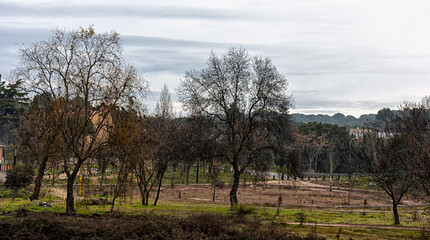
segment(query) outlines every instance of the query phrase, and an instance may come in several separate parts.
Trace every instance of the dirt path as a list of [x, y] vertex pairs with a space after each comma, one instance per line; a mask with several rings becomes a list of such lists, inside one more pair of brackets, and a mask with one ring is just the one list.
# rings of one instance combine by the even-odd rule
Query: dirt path
[[[49, 188], [51, 194], [62, 199], [66, 199], [67, 195], [66, 193], [66, 189], [64, 188], [50, 187], [52, 188]], [[74, 194], [74, 199], [77, 200], [82, 200], [86, 198], [81, 196]]]
[[[346, 224], [326, 223], [317, 223], [316, 226], [319, 227], [342, 227], [361, 228], [372, 229], [393, 230], [400, 230], [417, 231], [421, 231], [430, 232], [430, 228], [418, 227], [399, 226], [381, 225], [370, 225], [350, 224]], [[315, 223], [307, 222], [305, 222], [301, 225], [310, 226], [315, 226]], [[286, 224], [293, 225], [300, 225], [300, 222], [286, 222]]]

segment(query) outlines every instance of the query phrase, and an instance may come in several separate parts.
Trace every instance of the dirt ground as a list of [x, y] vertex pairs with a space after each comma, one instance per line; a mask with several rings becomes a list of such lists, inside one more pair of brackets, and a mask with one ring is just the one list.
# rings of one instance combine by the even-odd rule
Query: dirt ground
[[[330, 192], [328, 186], [323, 185], [304, 180], [286, 180], [281, 182], [277, 181], [271, 181], [259, 184], [251, 183], [242, 183], [239, 188], [238, 193], [238, 199], [240, 203], [248, 204], [256, 206], [262, 206], [273, 207], [277, 206], [278, 201], [280, 194], [282, 197], [282, 202], [281, 206], [285, 208], [294, 207], [341, 208], [350, 209], [363, 207], [364, 201], [366, 200], [368, 208], [383, 207], [391, 207], [391, 203], [389, 197], [383, 191], [361, 190], [354, 189], [351, 195], [350, 203], [348, 205], [348, 189], [335, 188]], [[161, 190], [160, 201], [175, 202], [208, 203], [212, 202], [213, 187], [207, 184], [195, 184], [191, 185], [174, 185], [173, 189], [170, 185], [164, 185]], [[76, 195], [75, 199], [81, 199], [106, 193], [111, 194], [113, 187], [108, 185], [104, 186], [101, 190], [97, 185], [82, 185], [82, 196]], [[229, 205], [229, 200], [230, 184], [225, 184], [224, 186], [216, 188], [216, 196], [215, 203]], [[132, 196], [132, 200], [140, 200], [140, 195], [137, 186], [127, 188], [126, 195]], [[65, 187], [50, 188], [52, 194], [61, 198], [66, 198]], [[405, 196], [402, 205], [418, 205], [423, 204], [410, 196]], [[153, 190], [150, 196], [150, 201], [154, 199], [155, 191]], [[79, 191], [79, 186], [75, 186], [76, 193]], [[178, 197], [180, 189], [182, 190], [181, 198]]]

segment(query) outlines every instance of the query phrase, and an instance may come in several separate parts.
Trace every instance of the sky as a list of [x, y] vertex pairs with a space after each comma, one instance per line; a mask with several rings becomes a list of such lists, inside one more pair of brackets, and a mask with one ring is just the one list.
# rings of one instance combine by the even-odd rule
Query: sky
[[19, 61], [19, 47], [48, 39], [52, 29], [70, 30], [91, 26], [99, 33], [114, 31], [119, 33], [123, 43], [124, 55], [127, 61], [135, 66], [145, 79], [149, 81], [151, 92], [146, 103], [150, 108], [154, 106], [164, 83], [168, 84], [176, 110], [181, 112], [175, 91], [187, 70], [203, 68], [211, 51], [221, 55], [232, 47], [244, 47], [253, 55], [269, 57], [289, 82], [288, 92], [293, 95], [294, 103], [293, 113], [318, 114], [333, 114], [338, 112], [358, 117], [362, 114], [375, 113], [384, 106], [395, 109], [405, 101], [419, 101], [430, 92], [430, 1], [426, 0], [251, 0], [200, 0], [116, 1], [110, 0], [74, 1], [0, 0], [0, 72], [6, 80]]

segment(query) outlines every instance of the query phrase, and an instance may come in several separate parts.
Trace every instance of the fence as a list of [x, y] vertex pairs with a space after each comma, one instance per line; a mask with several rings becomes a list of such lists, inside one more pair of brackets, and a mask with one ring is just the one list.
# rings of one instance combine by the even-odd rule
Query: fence
[[0, 164], [0, 171], [6, 171], [13, 168], [13, 166], [8, 164]]

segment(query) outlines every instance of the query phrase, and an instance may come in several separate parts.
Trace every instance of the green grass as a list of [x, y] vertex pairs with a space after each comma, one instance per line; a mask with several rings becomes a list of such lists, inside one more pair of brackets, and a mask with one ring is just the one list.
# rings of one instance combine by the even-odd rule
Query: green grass
[[[335, 238], [339, 233], [339, 227], [318, 227], [318, 223], [364, 224], [373, 225], [391, 225], [393, 221], [391, 212], [368, 213], [364, 215], [360, 212], [340, 212], [335, 209], [282, 209], [279, 216], [275, 216], [276, 208], [266, 207], [268, 208], [255, 207], [254, 211], [244, 216], [246, 218], [257, 218], [268, 223], [281, 225], [295, 233], [306, 235], [314, 231], [314, 226], [305, 226], [289, 225], [285, 222], [298, 222], [296, 214], [302, 211], [306, 216], [305, 222], [312, 223], [317, 221], [317, 234], [331, 239]], [[186, 202], [171, 202], [160, 200], [158, 206], [142, 206], [139, 201], [125, 202], [118, 201], [115, 207], [115, 211], [122, 214], [133, 215], [147, 214], [170, 215], [174, 216], [185, 217], [198, 213], [237, 214], [230, 211], [230, 206], [213, 203], [203, 204], [198, 204]], [[342, 227], [340, 231], [340, 239], [406, 239], [404, 238], [415, 239], [420, 238], [422, 233], [418, 231], [398, 230], [395, 229], [391, 230], [367, 229], [350, 227]], [[53, 207], [49, 208], [38, 207], [29, 205], [30, 200], [23, 198], [17, 198], [13, 201], [8, 198], [4, 198], [0, 199], [0, 212], [10, 212], [22, 208], [32, 211], [42, 211], [65, 212], [65, 205], [64, 200], [60, 200], [47, 196], [40, 201], [54, 201]], [[428, 214], [419, 214], [418, 220], [414, 220], [413, 213], [403, 211], [406, 209], [400, 209], [401, 226], [408, 226], [421, 227], [430, 221]], [[110, 210], [110, 205], [96, 205], [92, 206], [76, 204], [76, 209], [78, 214], [107, 214]]]
[[[379, 190], [381, 189], [377, 186], [369, 183], [373, 183], [372, 179], [369, 177], [359, 177], [355, 179], [354, 187], [353, 185], [354, 190]], [[337, 176], [333, 176], [333, 187], [336, 187], [349, 188], [349, 181], [348, 177], [342, 176], [341, 176], [339, 180], [338, 180]], [[326, 177], [323, 181], [320, 176], [317, 181], [315, 178], [311, 178], [311, 182], [314, 183], [329, 186], [330, 182], [328, 177]]]
[[[367, 212], [364, 216], [359, 208], [354, 211], [345, 211], [341, 208], [301, 208], [281, 209], [280, 215], [276, 216], [276, 208], [272, 207], [261, 207], [253, 206], [254, 211], [242, 217], [249, 218], [256, 218], [271, 223], [280, 224], [294, 232], [304, 235], [306, 235], [314, 230], [312, 226], [307, 226], [287, 225], [286, 222], [298, 222], [297, 213], [303, 213], [306, 217], [305, 222], [310, 223], [316, 222], [321, 223], [348, 224], [371, 225], [392, 225], [393, 221], [393, 215], [390, 209], [384, 208], [378, 209], [372, 208], [371, 211], [379, 210], [383, 212]], [[160, 199], [158, 206], [142, 206], [138, 198], [124, 200], [118, 199], [115, 206], [115, 212], [130, 215], [149, 214], [168, 215], [184, 217], [199, 213], [237, 214], [230, 210], [229, 204], [207, 203], [171, 202], [166, 200]], [[51, 208], [36, 207], [29, 204], [28, 196], [30, 195], [31, 189], [24, 189], [19, 191], [14, 201], [11, 200], [11, 191], [0, 186], [0, 213], [11, 212], [23, 208], [32, 211], [40, 211], [65, 212], [65, 201], [57, 197], [50, 196], [48, 193], [40, 199], [41, 202], [46, 201], [52, 204]], [[415, 239], [420, 238], [422, 233], [418, 231], [398, 230], [395, 229], [391, 230], [368, 229], [349, 227], [342, 227], [340, 231], [340, 239], [352, 239]], [[430, 222], [430, 217], [428, 213], [423, 213], [423, 208], [411, 208], [399, 207], [401, 226], [420, 227], [428, 227]], [[75, 201], [75, 207], [78, 214], [105, 214], [110, 212], [110, 205], [90, 205], [79, 204], [79, 201]], [[317, 233], [330, 239], [336, 238], [339, 233], [339, 227], [317, 227]], [[232, 178], [231, 173], [223, 173], [222, 176], [223, 181], [229, 182]], [[171, 173], [167, 172], [163, 184], [170, 184]], [[195, 172], [191, 172], [190, 177], [190, 184], [195, 183]], [[210, 181], [202, 175], [199, 182], [203, 183]], [[104, 198], [107, 196], [90, 196], [90, 198]], [[0, 218], [9, 217], [0, 214]], [[364, 179], [360, 182], [364, 186]], [[319, 180], [318, 183], [323, 182]]]
[[[389, 212], [366, 213], [364, 216], [361, 212], [340, 212], [333, 210], [321, 210], [299, 209], [282, 209], [279, 218], [284, 221], [291, 222], [297, 222], [296, 213], [303, 212], [306, 216], [305, 222], [308, 222], [333, 223], [340, 224], [349, 224], [372, 225], [393, 225], [393, 214]], [[414, 213], [401, 211], [400, 216], [401, 226], [421, 227], [424, 226], [430, 222], [430, 216], [426, 213], [417, 213], [417, 218], [414, 218]], [[265, 209], [260, 209], [258, 212], [263, 216], [272, 216], [276, 213], [276, 209], [272, 208]]]
[[[336, 239], [338, 234], [339, 234], [339, 239], [370, 239], [374, 240], [379, 239], [422, 239], [423, 233], [416, 231], [399, 230], [371, 229], [347, 227], [322, 227], [317, 224], [316, 227], [316, 232], [318, 236], [323, 236], [329, 239]], [[302, 235], [306, 235], [315, 231], [315, 226], [286, 225], [286, 228], [293, 232], [298, 233]], [[340, 228], [340, 235], [339, 233]]]

